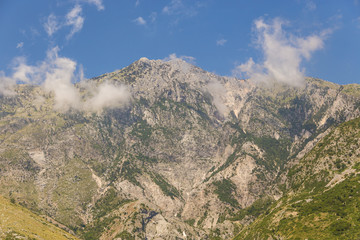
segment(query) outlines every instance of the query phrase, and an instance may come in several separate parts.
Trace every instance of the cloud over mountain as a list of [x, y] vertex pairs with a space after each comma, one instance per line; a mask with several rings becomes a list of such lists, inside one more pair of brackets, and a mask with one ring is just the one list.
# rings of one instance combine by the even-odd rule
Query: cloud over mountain
[[1, 95], [10, 96], [14, 94], [14, 87], [17, 82], [32, 84], [40, 84], [45, 91], [54, 95], [55, 102], [54, 109], [61, 111], [66, 111], [70, 109], [89, 111], [100, 112], [105, 108], [111, 108], [120, 107], [128, 103], [130, 99], [130, 94], [126, 87], [122, 85], [117, 85], [107, 82], [96, 85], [88, 81], [82, 81], [81, 86], [85, 88], [91, 94], [83, 99], [78, 89], [73, 83], [79, 80], [77, 76], [82, 74], [77, 74], [78, 69], [77, 64], [74, 60], [64, 57], [59, 56], [59, 48], [57, 46], [47, 51], [47, 58], [38, 64], [33, 66], [27, 64], [25, 58], [16, 58], [13, 73], [11, 77], [7, 77], [4, 73], [0, 72], [0, 77]]
[[305, 60], [309, 60], [312, 56], [313, 52], [322, 48], [324, 44], [324, 40], [329, 32], [330, 31], [324, 31], [318, 34], [313, 34], [306, 37], [300, 37], [287, 33], [282, 27], [288, 23], [280, 18], [276, 18], [268, 23], [261, 19], [256, 20], [254, 23], [254, 29], [256, 37], [256, 43], [263, 55], [263, 62], [257, 63], [251, 58], [245, 63], [239, 65], [234, 69], [233, 73], [238, 76], [250, 79], [257, 82], [277, 81], [288, 84], [292, 86], [300, 86], [304, 84], [305, 71], [300, 64]]

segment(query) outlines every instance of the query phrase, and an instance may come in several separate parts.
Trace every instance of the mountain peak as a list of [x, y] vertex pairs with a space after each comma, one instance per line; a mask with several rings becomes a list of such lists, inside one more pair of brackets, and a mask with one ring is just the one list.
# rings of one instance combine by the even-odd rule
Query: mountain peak
[[171, 58], [159, 59], [149, 59], [145, 57], [142, 57], [138, 60], [134, 62], [137, 63], [144, 63], [154, 65], [162, 65], [166, 64], [175, 67], [182, 67], [186, 66], [188, 67], [192, 67], [195, 66], [187, 61], [183, 60], [185, 59], [175, 57]]
[[138, 61], [143, 62], [148, 62], [149, 60], [149, 59], [145, 57], [141, 57]]

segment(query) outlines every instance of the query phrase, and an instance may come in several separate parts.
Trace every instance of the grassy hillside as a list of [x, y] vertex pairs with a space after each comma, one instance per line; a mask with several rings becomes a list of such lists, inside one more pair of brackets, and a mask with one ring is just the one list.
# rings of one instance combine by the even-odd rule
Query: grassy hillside
[[44, 219], [40, 217], [26, 209], [20, 206], [10, 202], [10, 201], [0, 196], [0, 239], [12, 240], [13, 239], [49, 239], [56, 240], [77, 239], [77, 238], [55, 226], [49, 223]]
[[359, 239], [360, 235], [360, 118], [359, 118], [340, 125], [326, 136], [300, 162], [288, 172], [288, 193], [272, 205], [270, 209], [247, 227], [243, 229], [235, 239], [266, 239], [270, 238], [277, 239]]

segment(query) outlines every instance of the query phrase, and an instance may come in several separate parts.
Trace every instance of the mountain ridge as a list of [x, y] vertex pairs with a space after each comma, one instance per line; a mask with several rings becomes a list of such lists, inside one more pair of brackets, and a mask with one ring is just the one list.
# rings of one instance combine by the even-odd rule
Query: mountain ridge
[[[28, 208], [49, 216], [73, 230], [77, 235], [87, 239], [112, 239], [118, 235], [131, 236], [141, 240], [146, 237], [167, 239], [186, 238], [232, 238], [239, 229], [239, 222], [231, 220], [233, 215], [259, 201], [268, 198], [272, 201], [280, 199], [287, 169], [295, 165], [335, 126], [360, 116], [359, 85], [342, 86], [311, 78], [307, 78], [307, 84], [299, 89], [277, 83], [262, 87], [245, 80], [218, 76], [180, 60], [167, 61], [140, 59], [127, 67], [89, 80], [90, 85], [79, 83], [75, 85], [85, 99], [96, 93], [92, 85], [107, 86], [102, 84], [124, 85], [131, 97], [128, 102], [94, 112], [72, 109], [66, 112], [54, 110], [54, 97], [37, 86], [17, 86], [17, 95], [12, 98], [1, 97], [0, 140], [0, 169], [1, 175], [0, 193], [6, 197], [11, 191], [15, 200], [24, 202]], [[241, 222], [246, 224], [252, 221], [252, 216]]]

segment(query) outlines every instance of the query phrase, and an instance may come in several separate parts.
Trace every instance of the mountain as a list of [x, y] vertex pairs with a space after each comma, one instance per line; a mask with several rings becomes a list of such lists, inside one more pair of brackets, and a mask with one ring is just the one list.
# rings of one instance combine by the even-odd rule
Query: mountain
[[[0, 97], [0, 194], [10, 198], [37, 213], [51, 217], [81, 238], [88, 239], [230, 239], [286, 195], [290, 190], [300, 184], [309, 174], [303, 170], [297, 170], [323, 139], [340, 124], [360, 117], [360, 85], [356, 84], [342, 86], [314, 78], [307, 78], [304, 86], [296, 88], [273, 82], [260, 86], [249, 81], [215, 75], [178, 59], [167, 62], [142, 58], [126, 68], [91, 79], [75, 85], [85, 105], [92, 103], [91, 107], [74, 107], [66, 111], [57, 108], [58, 99], [56, 94], [46, 92], [41, 86], [17, 85], [14, 97]], [[98, 104], [105, 99], [119, 98], [108, 86], [125, 86], [123, 104]], [[91, 98], [105, 89], [103, 97]], [[354, 162], [344, 164], [349, 168]], [[345, 161], [339, 157], [340, 165]]]

